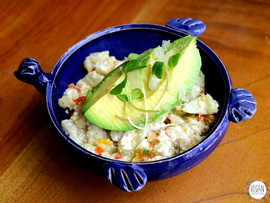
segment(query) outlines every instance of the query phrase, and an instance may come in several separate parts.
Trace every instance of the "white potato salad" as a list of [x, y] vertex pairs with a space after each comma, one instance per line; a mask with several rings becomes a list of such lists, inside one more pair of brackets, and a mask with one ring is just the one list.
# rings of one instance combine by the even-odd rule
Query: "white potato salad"
[[[121, 64], [124, 61], [119, 61], [114, 57], [109, 55], [109, 51], [104, 51], [90, 54], [84, 61], [84, 66], [88, 72], [86, 76], [80, 80], [75, 84], [69, 84], [63, 95], [58, 101], [59, 105], [66, 110], [66, 113], [70, 114], [70, 118], [62, 121], [61, 124], [66, 134], [78, 144], [87, 150], [96, 154], [113, 159], [137, 162], [158, 160], [174, 156], [191, 148], [202, 140], [211, 127], [217, 120], [216, 114], [219, 106], [217, 102], [210, 95], [205, 93], [205, 79], [204, 75], [201, 71], [193, 87], [185, 98], [183, 102], [147, 125], [145, 129], [136, 129], [128, 131], [111, 131], [100, 128], [86, 119], [83, 114], [82, 109], [86, 98], [87, 92], [97, 86], [107, 74]], [[149, 82], [149, 88], [155, 89], [160, 79], [153, 77]], [[169, 42], [163, 41], [163, 45], [159, 48], [165, 48]]]

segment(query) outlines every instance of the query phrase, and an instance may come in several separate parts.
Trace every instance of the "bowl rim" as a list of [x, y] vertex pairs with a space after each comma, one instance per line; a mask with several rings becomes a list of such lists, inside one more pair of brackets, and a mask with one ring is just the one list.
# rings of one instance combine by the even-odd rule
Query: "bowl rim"
[[52, 94], [53, 86], [56, 77], [61, 68], [62, 64], [75, 52], [81, 47], [87, 43], [97, 38], [102, 37], [109, 34], [121, 31], [139, 29], [144, 29], [155, 30], [177, 35], [177, 36], [181, 37], [188, 36], [184, 31], [178, 30], [166, 26], [151, 24], [128, 24], [117, 26], [111, 27], [91, 34], [85, 38], [75, 44], [66, 51], [58, 61], [54, 67], [51, 72], [52, 80], [47, 84], [46, 93], [46, 105], [49, 117], [54, 127], [57, 131], [60, 136], [72, 147], [87, 155], [89, 155], [95, 158], [100, 159], [107, 162], [115, 162], [120, 163], [126, 165], [147, 165], [159, 163], [169, 162], [176, 159], [183, 158], [189, 154], [193, 152], [195, 153], [196, 149], [201, 149], [205, 143], [210, 140], [214, 140], [207, 148], [215, 144], [215, 141], [217, 141], [219, 136], [215, 137], [216, 133], [219, 129], [222, 123], [226, 122], [225, 119], [227, 115], [230, 99], [230, 93], [232, 89], [232, 83], [228, 72], [224, 65], [220, 59], [215, 52], [201, 41], [197, 38], [197, 46], [203, 50], [216, 64], [219, 68], [223, 77], [225, 86], [225, 90], [224, 105], [222, 111], [218, 120], [211, 130], [207, 133], [207, 137], [202, 140], [191, 148], [183, 152], [170, 157], [158, 160], [139, 162], [124, 161], [112, 159], [107, 157], [100, 156], [85, 149], [74, 141], [65, 133], [55, 117], [54, 112], [52, 105]]

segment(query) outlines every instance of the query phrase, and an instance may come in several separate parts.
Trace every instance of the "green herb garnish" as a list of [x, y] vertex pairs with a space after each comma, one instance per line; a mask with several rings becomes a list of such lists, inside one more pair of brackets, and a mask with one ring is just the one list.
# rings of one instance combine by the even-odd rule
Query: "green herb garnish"
[[137, 88], [133, 90], [131, 94], [131, 98], [134, 99], [140, 99], [144, 97], [144, 95], [141, 90], [142, 89]]
[[122, 91], [125, 87], [127, 83], [128, 79], [128, 73], [133, 71], [140, 70], [147, 67], [148, 66], [142, 65], [141, 66], [141, 61], [137, 60], [138, 59], [134, 59], [129, 61], [123, 66], [122, 70], [125, 74], [125, 79], [119, 84], [110, 91], [111, 96], [112, 95], [116, 95], [121, 94]]
[[[129, 54], [128, 59], [122, 66], [122, 71], [125, 75], [124, 80], [110, 91], [110, 94], [116, 96], [125, 103], [124, 107], [125, 113], [129, 122], [135, 127], [139, 129], [143, 129], [142, 128], [133, 124], [127, 113], [127, 104], [129, 104], [135, 109], [142, 112], [150, 113], [159, 112], [158, 110], [147, 110], [147, 103], [146, 104], [146, 109], [140, 109], [134, 105], [133, 101], [144, 98], [146, 102], [145, 96], [143, 92], [144, 90], [144, 86], [143, 91], [138, 88], [134, 89], [131, 93], [128, 77], [128, 73], [135, 71], [140, 71], [141, 84], [143, 86], [142, 75], [142, 69], [146, 68], [149, 61], [152, 50], [148, 50], [141, 54], [137, 54], [133, 53]], [[168, 84], [165, 92], [161, 100], [155, 109], [156, 109], [162, 101], [166, 94], [168, 90], [170, 82], [169, 83], [170, 77], [168, 71], [165, 66], [165, 63], [161, 61], [156, 61], [152, 68], [152, 75], [155, 75], [158, 79], [162, 79], [164, 70], [165, 68], [168, 78]], [[173, 70], [178, 63], [180, 58], [180, 54], [175, 54], [169, 58], [168, 63], [169, 69]], [[125, 89], [125, 94], [122, 94], [123, 89]], [[145, 117], [147, 118], [147, 113]]]
[[147, 155], [148, 154], [150, 150], [143, 149], [142, 153], [140, 154], [143, 155]]
[[143, 60], [141, 61], [141, 65], [146, 66], [148, 63], [150, 59], [150, 56], [147, 57]]
[[169, 65], [170, 69], [174, 69], [175, 67], [178, 63], [180, 56], [179, 52], [178, 54], [173, 55], [169, 58], [168, 63], [168, 67]]
[[125, 88], [127, 81], [128, 77], [127, 79], [127, 75], [126, 75], [124, 80], [110, 91], [111, 96], [112, 95], [116, 95], [121, 94], [121, 93], [123, 89], [124, 88]]
[[152, 69], [152, 75], [155, 75], [158, 79], [162, 79], [163, 74], [163, 70], [165, 66], [165, 63], [164, 62], [156, 61], [153, 66]]
[[126, 103], [127, 101], [128, 103], [128, 99], [126, 95], [122, 94], [118, 94], [117, 97], [121, 100]]
[[150, 151], [151, 150], [143, 149], [142, 153], [138, 154], [137, 154], [135, 149], [134, 151], [134, 155], [131, 159], [130, 161], [131, 161], [137, 156], [143, 156], [147, 155]]

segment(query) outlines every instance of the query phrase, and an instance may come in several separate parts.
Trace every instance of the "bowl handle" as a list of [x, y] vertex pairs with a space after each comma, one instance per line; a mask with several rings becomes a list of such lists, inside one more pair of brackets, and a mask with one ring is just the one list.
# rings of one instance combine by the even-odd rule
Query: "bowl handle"
[[206, 25], [202, 23], [203, 22], [197, 19], [194, 19], [187, 17], [181, 19], [177, 18], [170, 19], [166, 24], [166, 26], [170, 27], [174, 29], [179, 30], [186, 33], [187, 34], [193, 36], [197, 36], [197, 37], [201, 35], [205, 30], [206, 29]]
[[14, 72], [15, 77], [20, 80], [24, 82], [28, 83], [34, 86], [41, 94], [45, 94], [47, 82], [48, 84], [49, 80], [50, 82], [51, 74], [44, 73], [39, 64], [34, 58], [26, 58], [24, 59], [23, 59], [17, 71]]
[[231, 91], [231, 95], [229, 109], [229, 120], [235, 123], [241, 122], [249, 119], [255, 114], [256, 110], [256, 100], [255, 100], [250, 92], [244, 89], [240, 88], [236, 88]]
[[147, 181], [147, 177], [143, 170], [138, 167], [138, 166], [134, 164], [130, 165], [123, 164], [115, 162], [108, 162], [103, 165], [103, 170], [105, 174], [105, 175], [112, 184], [116, 186], [125, 191], [131, 192], [140, 190], [146, 183]]

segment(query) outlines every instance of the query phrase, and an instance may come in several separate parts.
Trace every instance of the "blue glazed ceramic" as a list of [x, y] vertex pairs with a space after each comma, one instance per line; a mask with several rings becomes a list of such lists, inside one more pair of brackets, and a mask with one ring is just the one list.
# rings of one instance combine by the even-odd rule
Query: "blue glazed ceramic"
[[56, 139], [62, 144], [70, 155], [82, 165], [91, 171], [106, 177], [113, 184], [126, 191], [136, 191], [141, 189], [145, 185], [147, 181], [164, 179], [172, 177], [182, 173], [197, 165], [213, 152], [222, 139], [228, 127], [230, 121], [237, 123], [248, 119], [252, 117], [256, 110], [256, 102], [249, 92], [240, 88], [233, 89], [229, 74], [221, 61], [213, 51], [199, 40], [197, 40], [197, 45], [200, 51], [202, 62], [202, 70], [205, 75], [206, 87], [206, 92], [211, 94], [220, 104], [220, 109], [217, 123], [210, 131], [205, 139], [189, 150], [173, 157], [157, 161], [132, 163], [109, 159], [99, 156], [88, 151], [78, 145], [65, 134], [61, 127], [61, 120], [67, 118], [67, 114], [58, 105], [58, 100], [70, 83], [75, 83], [86, 74], [83, 64], [84, 58], [93, 52], [109, 50], [110, 54], [121, 60], [132, 52], [139, 53], [162, 44], [162, 40], [175, 40], [178, 38], [188, 35], [198, 36], [203, 33], [206, 27], [201, 21], [188, 18], [181, 19], [172, 19], [167, 22], [166, 26], [155, 25], [151, 24], [133, 24], [118, 26], [106, 29], [93, 34], [87, 37], [73, 46], [62, 56], [53, 69], [51, 73], [44, 73], [35, 59], [31, 58], [27, 58], [22, 61], [18, 70], [14, 73], [17, 78], [23, 81], [34, 85], [41, 93], [46, 95], [46, 104], [50, 123]]

